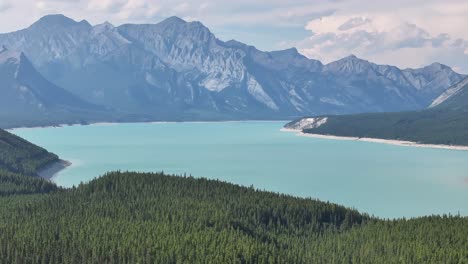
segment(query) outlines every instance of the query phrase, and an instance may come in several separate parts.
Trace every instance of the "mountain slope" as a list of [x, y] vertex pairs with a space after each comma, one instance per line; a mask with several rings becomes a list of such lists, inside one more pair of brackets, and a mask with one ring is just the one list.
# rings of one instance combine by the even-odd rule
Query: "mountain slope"
[[[405, 140], [423, 143], [454, 145], [468, 145], [468, 77], [459, 83], [448, 89], [446, 93], [434, 101], [431, 107], [425, 110], [408, 112], [394, 113], [380, 113], [338, 116], [328, 116], [314, 119], [308, 118], [292, 122], [286, 125], [287, 128], [299, 129], [306, 133], [354, 137], [393, 139]], [[321, 120], [326, 120], [317, 125], [312, 125]]]
[[44, 179], [36, 177], [40, 170], [60, 161], [55, 154], [51, 153], [12, 134], [0, 129], [0, 197], [16, 194], [46, 193], [58, 190], [56, 185], [51, 183]]
[[436, 107], [442, 104], [446, 107], [452, 105], [456, 107], [458, 106], [462, 106], [466, 105], [467, 99], [468, 99], [466, 94], [468, 89], [464, 88], [468, 85], [468, 78], [465, 78], [465, 79], [453, 86], [448, 89], [442, 94], [434, 100], [430, 106], [432, 109], [432, 107]]
[[447, 66], [436, 64], [416, 70], [409, 69], [401, 70], [393, 66], [377, 65], [353, 56], [325, 65], [318, 61], [305, 58], [294, 49], [272, 52], [262, 52], [251, 46], [235, 41], [224, 42], [218, 39], [200, 22], [187, 22], [174, 16], [156, 24], [128, 24], [116, 27], [108, 23], [92, 26], [86, 21], [76, 22], [62, 15], [51, 15], [42, 18], [30, 27], [16, 32], [0, 34], [0, 43], [13, 49], [22, 50], [48, 79], [74, 94], [90, 102], [156, 119], [274, 119], [316, 114], [336, 114], [411, 110], [425, 108], [448, 87], [461, 80], [463, 76], [454, 72]]
[[44, 149], [37, 146], [29, 142], [6, 131], [0, 129], [0, 169], [14, 173], [28, 175], [32, 176], [36, 175], [37, 171], [50, 164], [58, 161], [58, 157], [54, 154], [48, 152]]
[[0, 95], [0, 127], [28, 126], [66, 123], [79, 123], [88, 119], [91, 114], [97, 114], [104, 111], [104, 108], [85, 102], [69, 92], [58, 87], [47, 80], [39, 73], [35, 69], [29, 60], [23, 53], [9, 50], [5, 48], [0, 50]]

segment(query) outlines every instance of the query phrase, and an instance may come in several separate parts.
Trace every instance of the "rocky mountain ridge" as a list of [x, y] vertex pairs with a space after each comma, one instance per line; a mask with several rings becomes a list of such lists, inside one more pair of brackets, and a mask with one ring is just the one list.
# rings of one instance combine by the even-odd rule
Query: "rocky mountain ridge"
[[121, 111], [147, 116], [151, 119], [178, 120], [259, 119], [281, 119], [309, 115], [399, 111], [421, 109], [426, 107], [450, 86], [460, 81], [464, 76], [441, 64], [435, 64], [419, 69], [399, 69], [393, 66], [379, 65], [351, 56], [326, 65], [302, 55], [294, 48], [281, 51], [263, 52], [254, 47], [235, 41], [220, 41], [209, 29], [199, 22], [187, 22], [174, 16], [156, 24], [127, 24], [116, 27], [109, 23], [92, 26], [85, 20], [77, 22], [62, 15], [48, 15], [24, 30], [0, 35], [0, 44], [25, 53], [36, 67], [47, 79], [86, 101]]

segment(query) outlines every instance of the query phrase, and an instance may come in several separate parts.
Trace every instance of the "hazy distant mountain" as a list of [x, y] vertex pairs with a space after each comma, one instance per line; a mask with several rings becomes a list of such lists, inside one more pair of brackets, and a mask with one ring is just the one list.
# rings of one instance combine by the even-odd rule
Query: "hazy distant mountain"
[[286, 125], [287, 128], [302, 130], [307, 133], [333, 135], [355, 137], [363, 137], [407, 140], [425, 143], [456, 145], [468, 145], [468, 77], [451, 87], [442, 95], [436, 99], [430, 108], [420, 111], [415, 111], [395, 113], [380, 113], [334, 116], [307, 117], [292, 122]]
[[446, 91], [434, 100], [430, 106], [432, 108], [437, 106], [442, 105], [442, 107], [447, 107], [452, 106], [457, 107], [463, 105], [468, 105], [468, 91], [467, 87], [468, 83], [468, 78], [465, 78], [465, 79], [446, 90]]
[[235, 41], [224, 42], [217, 39], [205, 26], [198, 22], [186, 22], [174, 16], [156, 24], [132, 25], [128, 24], [116, 27], [108, 23], [92, 26], [86, 21], [77, 22], [62, 15], [51, 15], [42, 18], [28, 28], [12, 33], [0, 34], [0, 43], [12, 49], [23, 51], [46, 78], [76, 95], [90, 102], [159, 119], [184, 119], [287, 118], [306, 115], [410, 110], [424, 108], [449, 87], [464, 78], [446, 66], [438, 64], [415, 70], [410, 69], [402, 70], [391, 66], [377, 65], [353, 56], [325, 65], [318, 61], [305, 58], [294, 49], [272, 52], [262, 52], [251, 46]]
[[7, 127], [29, 125], [38, 125], [64, 123], [78, 123], [88, 119], [88, 116], [93, 115], [97, 118], [99, 113], [105, 110], [102, 108], [86, 102], [67, 91], [60, 88], [43, 78], [34, 68], [26, 56], [22, 53], [1, 48], [0, 51], [0, 127]]

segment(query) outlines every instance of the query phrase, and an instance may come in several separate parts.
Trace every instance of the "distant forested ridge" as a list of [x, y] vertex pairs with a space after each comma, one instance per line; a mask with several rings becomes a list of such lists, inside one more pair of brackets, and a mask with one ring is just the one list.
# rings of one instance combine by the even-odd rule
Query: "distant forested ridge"
[[6, 131], [0, 129], [0, 196], [16, 194], [38, 193], [45, 193], [59, 190], [56, 185], [44, 179], [37, 177], [37, 173], [40, 169], [59, 161], [58, 156], [25, 140]]
[[0, 167], [11, 172], [28, 175], [35, 175], [38, 170], [50, 164], [59, 160], [58, 156], [15, 135], [0, 129]]
[[[90, 182], [68, 189], [58, 188], [55, 184], [34, 176], [34, 168], [39, 168], [39, 162], [31, 161], [33, 157], [55, 156], [2, 130], [2, 139], [11, 146], [22, 146], [3, 153], [3, 160], [10, 160], [11, 167], [0, 165], [0, 263], [468, 263], [468, 218], [460, 216], [431, 216], [407, 220], [382, 220], [336, 204], [278, 194], [208, 179], [167, 175], [159, 173], [112, 172]], [[32, 162], [25, 174], [20, 174], [22, 162]]]
[[[425, 110], [419, 111], [392, 113], [377, 113], [335, 116], [327, 116], [327, 121], [323, 124], [317, 127], [303, 129], [304, 133], [331, 135], [353, 137], [361, 137], [404, 140], [424, 143], [454, 145], [468, 145], [468, 78], [461, 82], [457, 90], [452, 94], [446, 98], [439, 98], [440, 101], [432, 107]], [[301, 118], [285, 126], [290, 127], [300, 122]]]

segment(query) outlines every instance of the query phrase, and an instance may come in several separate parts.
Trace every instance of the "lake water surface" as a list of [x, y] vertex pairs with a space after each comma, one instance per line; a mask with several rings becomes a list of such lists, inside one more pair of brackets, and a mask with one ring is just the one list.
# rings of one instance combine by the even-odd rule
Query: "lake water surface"
[[94, 125], [51, 128], [15, 129], [14, 133], [57, 154], [63, 159], [71, 161], [73, 165], [57, 175], [54, 180], [58, 185], [71, 186], [88, 181], [110, 170], [161, 171], [216, 179], [282, 193], [334, 202], [385, 218], [408, 217], [446, 213], [468, 215], [468, 151], [417, 148], [396, 146], [375, 143], [308, 138], [280, 131], [285, 122], [221, 122], [217, 123], [163, 123]]

